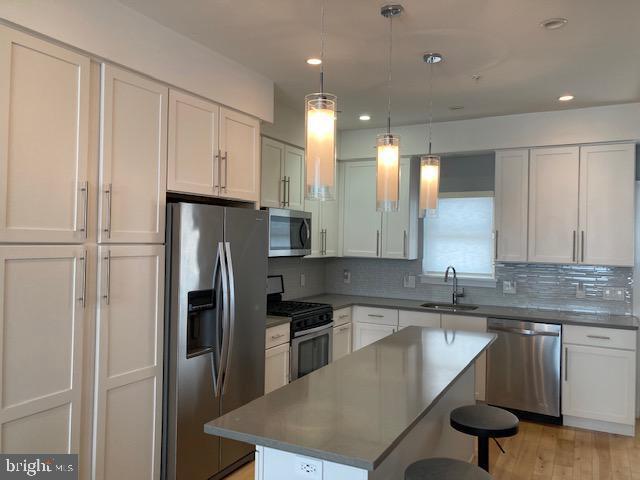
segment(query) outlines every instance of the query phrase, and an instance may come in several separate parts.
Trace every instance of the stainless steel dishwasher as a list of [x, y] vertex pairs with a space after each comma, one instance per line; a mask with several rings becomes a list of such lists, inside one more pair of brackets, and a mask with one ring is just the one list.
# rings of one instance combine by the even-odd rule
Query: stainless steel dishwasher
[[561, 373], [561, 325], [537, 323], [507, 319], [488, 318], [488, 331], [497, 334], [497, 339], [489, 349], [487, 355], [487, 392], [486, 399], [489, 404], [529, 413], [560, 418]]

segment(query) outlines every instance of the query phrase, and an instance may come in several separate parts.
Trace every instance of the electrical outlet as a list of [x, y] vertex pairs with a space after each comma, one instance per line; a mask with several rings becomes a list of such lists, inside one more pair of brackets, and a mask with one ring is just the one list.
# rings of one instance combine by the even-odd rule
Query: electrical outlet
[[416, 286], [416, 279], [415, 275], [405, 275], [403, 279], [403, 284], [404, 288], [415, 288]]
[[300, 285], [301, 287], [305, 287], [306, 283], [306, 278], [304, 273], [301, 273], [300, 276]]
[[505, 280], [504, 282], [503, 280], [503, 294], [516, 294], [517, 292], [516, 282], [514, 281], [509, 281]]
[[346, 268], [343, 272], [343, 282], [346, 284], [350, 284], [351, 282], [351, 274], [350, 270], [346, 270]]
[[310, 480], [322, 480], [323, 475], [322, 468], [322, 462], [309, 458], [297, 457], [295, 470], [296, 474], [296, 478], [302, 478]]
[[618, 301], [625, 301], [625, 288], [620, 288], [606, 287], [603, 292], [603, 297], [605, 300]]
[[579, 282], [576, 285], [576, 298], [581, 299], [587, 298], [586, 297], [586, 292], [584, 284], [585, 283]]

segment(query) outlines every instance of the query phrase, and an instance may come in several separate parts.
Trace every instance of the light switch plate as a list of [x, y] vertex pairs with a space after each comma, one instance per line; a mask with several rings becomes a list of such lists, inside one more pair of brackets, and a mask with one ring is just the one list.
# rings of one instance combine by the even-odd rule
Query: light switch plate
[[625, 288], [620, 288], [606, 287], [603, 292], [603, 297], [605, 300], [618, 301], [625, 301]]
[[416, 276], [414, 275], [405, 275], [403, 279], [403, 284], [404, 288], [415, 288], [416, 286]]
[[503, 293], [506, 294], [516, 294], [517, 292], [516, 282], [514, 281], [505, 280], [504, 282], [503, 280]]
[[346, 268], [343, 272], [343, 282], [346, 284], [350, 284], [351, 282], [351, 274], [350, 270], [346, 270]]
[[580, 282], [576, 284], [576, 298], [581, 299], [587, 298], [586, 297], [586, 292], [584, 284]]
[[306, 283], [306, 278], [304, 273], [301, 273], [300, 276], [300, 285], [301, 287], [305, 287]]

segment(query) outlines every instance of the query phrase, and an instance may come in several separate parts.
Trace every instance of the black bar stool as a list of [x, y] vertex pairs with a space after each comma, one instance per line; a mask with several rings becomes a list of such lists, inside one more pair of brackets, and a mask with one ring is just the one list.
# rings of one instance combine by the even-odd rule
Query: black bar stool
[[492, 477], [485, 471], [469, 463], [458, 460], [447, 458], [431, 458], [418, 461], [410, 465], [405, 472], [405, 480], [492, 480]]
[[487, 472], [489, 471], [489, 449], [488, 444], [490, 438], [500, 438], [513, 436], [517, 434], [519, 427], [519, 420], [515, 415], [503, 409], [485, 405], [471, 405], [457, 408], [450, 413], [450, 424], [456, 430], [466, 434], [478, 437], [478, 465]]

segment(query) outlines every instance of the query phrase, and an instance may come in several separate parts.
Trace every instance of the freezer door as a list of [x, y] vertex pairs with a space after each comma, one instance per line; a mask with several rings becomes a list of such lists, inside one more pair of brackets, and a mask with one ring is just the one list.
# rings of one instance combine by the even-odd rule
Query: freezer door
[[220, 470], [220, 439], [204, 433], [203, 424], [219, 416], [220, 398], [215, 396], [216, 380], [215, 372], [221, 366], [221, 312], [219, 308], [223, 291], [219, 256], [223, 250], [224, 209], [220, 207], [188, 204], [172, 204], [169, 216], [171, 258], [168, 288], [170, 292], [170, 314], [168, 325], [170, 338], [169, 359], [169, 386], [167, 396], [166, 439], [166, 479], [207, 479]]
[[[230, 342], [222, 389], [221, 413], [225, 414], [263, 395], [264, 391], [264, 369], [267, 265], [268, 249], [268, 216], [266, 212], [246, 209], [228, 208], [225, 211], [225, 244], [227, 252], [227, 266], [229, 273], [231, 303], [230, 334]], [[253, 451], [255, 447], [243, 443], [222, 439], [221, 444], [221, 468], [225, 468]]]

